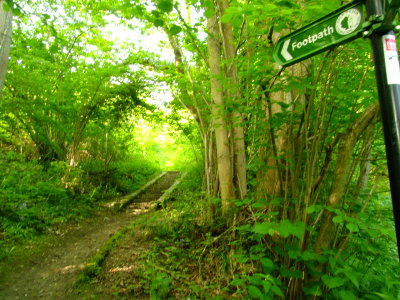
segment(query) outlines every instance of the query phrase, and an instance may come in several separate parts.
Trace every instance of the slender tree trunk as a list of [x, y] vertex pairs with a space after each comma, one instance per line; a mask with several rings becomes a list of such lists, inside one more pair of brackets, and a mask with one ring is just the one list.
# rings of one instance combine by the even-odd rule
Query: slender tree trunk
[[[238, 193], [239, 198], [243, 199], [247, 192], [246, 165], [245, 141], [243, 123], [243, 117], [241, 113], [236, 110], [234, 110], [232, 114], [233, 139], [232, 144], [233, 144], [234, 172], [234, 179], [235, 185], [238, 189], [237, 195]], [[232, 27], [230, 23], [221, 23], [221, 28], [225, 57], [227, 61], [227, 81], [228, 79], [226, 90], [230, 101], [238, 104], [241, 99], [241, 94], [239, 89], [238, 72], [235, 60], [236, 52]], [[218, 5], [221, 17], [224, 15], [225, 11], [229, 6], [229, 2], [226, 0], [219, 0]]]
[[[333, 181], [327, 203], [328, 206], [333, 208], [338, 207], [341, 202], [343, 194], [345, 190], [347, 181], [349, 175], [354, 145], [361, 134], [370, 126], [374, 125], [379, 116], [379, 104], [377, 103], [368, 108], [345, 133], [339, 146], [338, 158], [335, 169]], [[319, 253], [324, 249], [328, 249], [330, 248], [335, 225], [332, 220], [335, 215], [332, 211], [325, 210], [322, 217], [322, 221], [314, 248], [315, 252]]]
[[223, 214], [227, 214], [231, 205], [230, 200], [234, 198], [233, 179], [232, 165], [231, 163], [229, 139], [225, 113], [225, 108], [223, 96], [223, 91], [221, 61], [221, 50], [219, 36], [219, 31], [215, 8], [214, 9], [214, 13], [208, 20], [207, 26], [209, 31], [208, 38], [209, 64], [210, 69], [211, 83], [212, 113], [215, 128], [217, 155], [217, 159], [218, 171], [222, 204], [222, 210]]
[[[215, 134], [210, 122], [207, 122], [209, 111], [200, 108], [201, 102], [206, 103], [205, 97], [199, 95], [196, 89], [195, 83], [192, 78], [190, 69], [185, 61], [183, 52], [175, 36], [170, 34], [168, 28], [164, 28], [169, 40], [171, 46], [174, 52], [175, 62], [178, 74], [179, 74], [189, 82], [191, 87], [191, 92], [188, 91], [187, 86], [180, 83], [178, 83], [180, 88], [181, 102], [190, 112], [195, 119], [201, 135], [204, 151], [204, 167], [206, 188], [208, 196], [215, 197], [218, 195], [218, 184], [214, 181], [216, 180], [215, 175], [216, 171], [215, 154], [216, 149], [214, 143]], [[181, 99], [187, 99], [185, 101]]]
[[1, 96], [3, 87], [5, 79], [6, 73], [9, 57], [9, 53], [11, 44], [12, 26], [12, 14], [11, 9], [7, 11], [4, 10], [3, 6], [5, 3], [4, 1], [0, 0], [0, 98]]

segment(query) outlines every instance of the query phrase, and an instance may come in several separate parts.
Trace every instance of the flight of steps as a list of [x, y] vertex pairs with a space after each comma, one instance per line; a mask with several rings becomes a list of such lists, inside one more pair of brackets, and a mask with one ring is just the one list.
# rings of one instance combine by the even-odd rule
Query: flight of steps
[[153, 184], [141, 193], [137, 195], [131, 204], [126, 209], [127, 213], [136, 215], [144, 212], [151, 208], [152, 203], [158, 200], [165, 192], [167, 190], [173, 185], [180, 175], [180, 172], [176, 171], [168, 171], [164, 176], [159, 179]]

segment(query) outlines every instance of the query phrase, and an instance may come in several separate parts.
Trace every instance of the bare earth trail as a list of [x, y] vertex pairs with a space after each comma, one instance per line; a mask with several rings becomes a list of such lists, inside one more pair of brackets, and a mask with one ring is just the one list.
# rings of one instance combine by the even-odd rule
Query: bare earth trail
[[178, 172], [169, 172], [154, 184], [136, 197], [134, 202], [123, 211], [118, 213], [111, 209], [101, 211], [95, 216], [73, 228], [42, 252], [17, 263], [13, 266], [7, 274], [0, 274], [0, 299], [76, 299], [73, 295], [73, 284], [85, 264], [112, 235], [135, 220], [138, 215], [147, 212], [151, 202], [158, 200], [165, 190], [174, 183], [179, 174]]

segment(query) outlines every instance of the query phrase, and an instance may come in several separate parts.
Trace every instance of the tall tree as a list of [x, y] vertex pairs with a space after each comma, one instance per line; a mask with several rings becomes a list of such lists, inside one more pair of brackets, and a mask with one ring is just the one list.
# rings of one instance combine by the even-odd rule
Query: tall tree
[[1, 96], [3, 87], [6, 75], [10, 49], [11, 45], [12, 36], [12, 20], [13, 16], [11, 6], [10, 8], [5, 0], [0, 0], [0, 98]]

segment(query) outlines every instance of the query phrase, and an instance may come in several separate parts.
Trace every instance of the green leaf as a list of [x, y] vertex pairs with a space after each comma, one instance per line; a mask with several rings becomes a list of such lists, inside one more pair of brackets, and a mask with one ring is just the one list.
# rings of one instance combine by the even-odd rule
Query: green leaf
[[261, 234], [265, 234], [265, 235], [270, 233], [272, 229], [273, 225], [273, 223], [267, 222], [263, 223], [256, 223], [253, 227], [253, 232]]
[[375, 292], [374, 294], [382, 298], [382, 299], [389, 300], [396, 300], [396, 298], [392, 297], [394, 296], [384, 294], [382, 293]]
[[241, 8], [237, 7], [230, 7], [226, 9], [225, 13], [221, 18], [221, 22], [223, 23], [227, 23], [231, 22], [234, 18], [242, 16], [243, 12]]
[[353, 300], [360, 299], [356, 297], [353, 292], [352, 292], [348, 290], [340, 290], [338, 293], [340, 298], [343, 300]]
[[296, 259], [301, 256], [301, 252], [297, 249], [295, 250], [289, 250], [288, 253], [289, 258]]
[[164, 25], [164, 21], [160, 19], [155, 19], [153, 22], [155, 26], [160, 27], [162, 27]]
[[11, 8], [10, 7], [5, 1], [2, 5], [4, 11], [8, 12], [8, 10], [9, 12]]
[[291, 8], [295, 8], [296, 6], [296, 8], [300, 7], [293, 2], [291, 1], [280, 1], [276, 3], [277, 6]]
[[339, 216], [336, 216], [332, 219], [333, 223], [337, 224], [342, 223], [343, 223], [344, 220], [343, 217], [338, 215]]
[[331, 289], [336, 288], [342, 286], [345, 282], [342, 278], [338, 277], [329, 276], [327, 275], [323, 275], [322, 278], [322, 280], [327, 287]]
[[298, 270], [294, 269], [289, 269], [286, 267], [282, 267], [280, 270], [280, 272], [283, 277], [290, 278], [302, 278], [303, 276], [302, 272]]
[[221, 22], [223, 23], [227, 23], [231, 22], [231, 21], [234, 17], [234, 15], [230, 14], [224, 14], [221, 18]]
[[49, 48], [49, 52], [55, 54], [57, 53], [59, 49], [57, 45], [53, 45]]
[[346, 227], [350, 232], [354, 233], [355, 232], [359, 232], [359, 228], [357, 224], [352, 223], [348, 223], [347, 225], [346, 223]]
[[265, 275], [263, 274], [257, 273], [253, 275], [254, 276], [249, 277], [249, 280], [250, 284], [257, 286], [261, 286], [265, 280]]
[[267, 281], [264, 281], [262, 285], [263, 285], [263, 290], [265, 295], [269, 295], [268, 294], [272, 286], [271, 282]]
[[292, 225], [289, 220], [285, 219], [279, 225], [277, 229], [281, 236], [285, 238], [289, 236], [291, 232], [291, 227]]
[[292, 234], [297, 237], [301, 240], [303, 239], [304, 234], [306, 227], [306, 226], [303, 222], [299, 221], [292, 225], [295, 226], [292, 229]]
[[344, 272], [343, 273], [358, 289], [359, 287], [359, 282], [357, 277], [357, 273], [347, 270]]
[[233, 279], [230, 283], [230, 285], [241, 286], [244, 284], [244, 279], [237, 278]]
[[170, 33], [173, 35], [175, 35], [179, 34], [182, 30], [182, 28], [181, 27], [176, 25], [172, 25], [170, 29]]
[[279, 225], [277, 229], [278, 232], [285, 238], [289, 236], [289, 235], [293, 235], [299, 238], [300, 239], [302, 239], [304, 234], [305, 228], [305, 224], [302, 222], [297, 222], [293, 225], [289, 220], [285, 219]]
[[306, 210], [306, 213], [310, 214], [312, 213], [321, 211], [322, 207], [321, 205], [313, 205], [309, 206]]
[[173, 2], [169, 0], [162, 0], [158, 2], [157, 7], [159, 9], [163, 12], [168, 13], [172, 11], [173, 9]]
[[204, 14], [206, 18], [211, 18], [212, 17], [214, 13], [212, 9], [207, 9], [209, 10], [206, 10]]
[[304, 287], [303, 290], [304, 291], [306, 295], [319, 296], [323, 295], [322, 294], [321, 288], [319, 284], [316, 284], [310, 287]]
[[317, 256], [318, 255], [314, 253], [307, 250], [305, 251], [301, 254], [301, 258], [305, 261], [314, 260]]
[[251, 285], [249, 286], [248, 287], [248, 292], [250, 297], [254, 299], [261, 299], [263, 296], [262, 292], [258, 289], [258, 287]]
[[263, 267], [265, 272], [268, 273], [272, 272], [275, 268], [275, 266], [272, 260], [268, 258], [262, 258], [260, 261]]
[[284, 295], [279, 287], [275, 285], [274, 284], [271, 288], [271, 291], [276, 295], [280, 297], [284, 297]]

